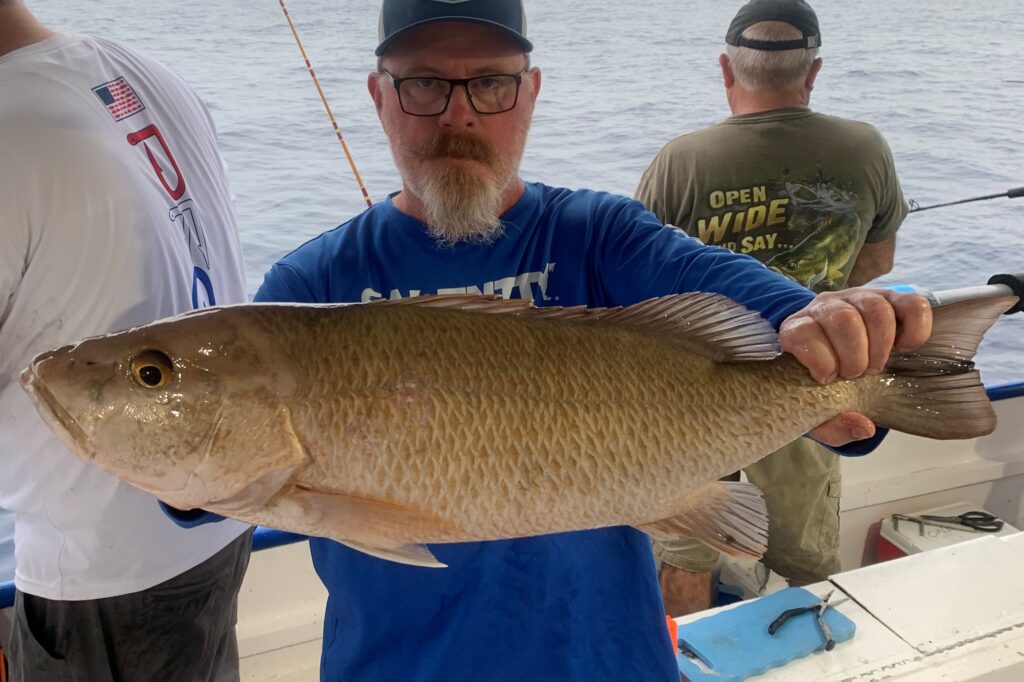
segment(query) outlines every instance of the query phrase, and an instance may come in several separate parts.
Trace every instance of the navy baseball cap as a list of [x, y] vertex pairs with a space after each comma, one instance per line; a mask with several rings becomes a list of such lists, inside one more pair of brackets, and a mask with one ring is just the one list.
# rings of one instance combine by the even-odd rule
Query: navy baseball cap
[[[734, 46], [766, 51], [815, 48], [821, 46], [821, 36], [817, 17], [814, 11], [805, 0], [751, 0], [741, 8], [732, 21], [726, 35], [726, 43]], [[743, 31], [755, 24], [766, 21], [775, 21], [790, 24], [802, 32], [803, 38], [798, 40], [778, 41], [766, 41], [749, 39], [742, 36]]]
[[526, 18], [522, 0], [384, 0], [381, 11], [379, 26], [379, 44], [375, 51], [376, 56], [382, 56], [395, 39], [415, 28], [439, 21], [459, 21], [483, 24], [502, 30], [526, 52], [532, 51], [533, 45], [526, 37]]

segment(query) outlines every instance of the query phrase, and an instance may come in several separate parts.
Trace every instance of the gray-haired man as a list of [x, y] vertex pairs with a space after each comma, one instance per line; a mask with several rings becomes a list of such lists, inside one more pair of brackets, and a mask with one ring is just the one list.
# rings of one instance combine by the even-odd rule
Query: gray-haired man
[[[720, 124], [673, 139], [657, 155], [642, 177], [636, 196], [665, 223], [679, 227], [708, 244], [747, 254], [818, 293], [861, 285], [891, 270], [897, 230], [907, 212], [888, 146], [880, 134], [868, 124], [816, 113], [807, 107], [822, 61], [818, 56], [821, 36], [815, 11], [803, 0], [752, 0], [739, 9], [726, 34], [726, 51], [719, 59], [732, 116]], [[802, 438], [745, 470], [748, 478], [764, 490], [771, 518], [766, 564], [796, 585], [820, 580], [839, 569], [838, 544], [840, 477], [839, 458], [808, 439]], [[655, 546], [662, 565], [659, 576], [667, 609], [675, 615], [707, 608], [711, 599], [711, 574], [718, 554], [691, 539]]]

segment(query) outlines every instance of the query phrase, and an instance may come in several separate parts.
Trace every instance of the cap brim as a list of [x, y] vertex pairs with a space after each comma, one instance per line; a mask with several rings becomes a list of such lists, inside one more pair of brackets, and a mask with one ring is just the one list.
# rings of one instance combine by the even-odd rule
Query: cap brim
[[491, 21], [470, 17], [457, 17], [445, 16], [427, 19], [407, 26], [389, 36], [376, 47], [375, 56], [382, 57], [393, 42], [413, 30], [426, 25], [443, 21], [454, 22], [476, 23], [497, 29], [509, 37], [527, 53], [533, 51], [533, 44], [523, 36], [503, 25]]

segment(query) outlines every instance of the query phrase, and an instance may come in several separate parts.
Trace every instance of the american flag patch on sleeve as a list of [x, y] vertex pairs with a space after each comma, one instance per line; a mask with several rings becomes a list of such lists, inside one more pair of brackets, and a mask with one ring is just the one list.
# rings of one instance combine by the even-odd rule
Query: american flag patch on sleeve
[[146, 108], [123, 76], [113, 80], [93, 88], [93, 92], [97, 95], [116, 122], [122, 120]]

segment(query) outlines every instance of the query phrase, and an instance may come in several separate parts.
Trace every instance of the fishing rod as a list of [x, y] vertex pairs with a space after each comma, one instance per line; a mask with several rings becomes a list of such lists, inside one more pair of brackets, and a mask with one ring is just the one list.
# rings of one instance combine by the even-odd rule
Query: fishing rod
[[1024, 196], [1024, 187], [1017, 187], [1002, 193], [987, 195], [938, 204], [927, 206], [921, 206], [916, 202], [911, 199], [909, 213], [955, 205], [998, 198], [1018, 198]]
[[279, 0], [279, 3], [304, 60], [306, 66], [328, 115], [338, 139], [342, 147], [351, 169], [368, 207], [373, 205], [370, 197], [355, 164], [354, 160], [345, 141], [340, 128], [330, 107], [306, 52], [302, 44], [294, 24], [286, 7], [284, 0]]
[[914, 293], [924, 296], [935, 307], [971, 300], [1004, 296], [1018, 296], [1018, 302], [1004, 314], [1011, 314], [1024, 310], [1024, 273], [1007, 273], [991, 276], [986, 285], [936, 291], [933, 291], [912, 285], [901, 284], [885, 287], [889, 289], [905, 293]]

